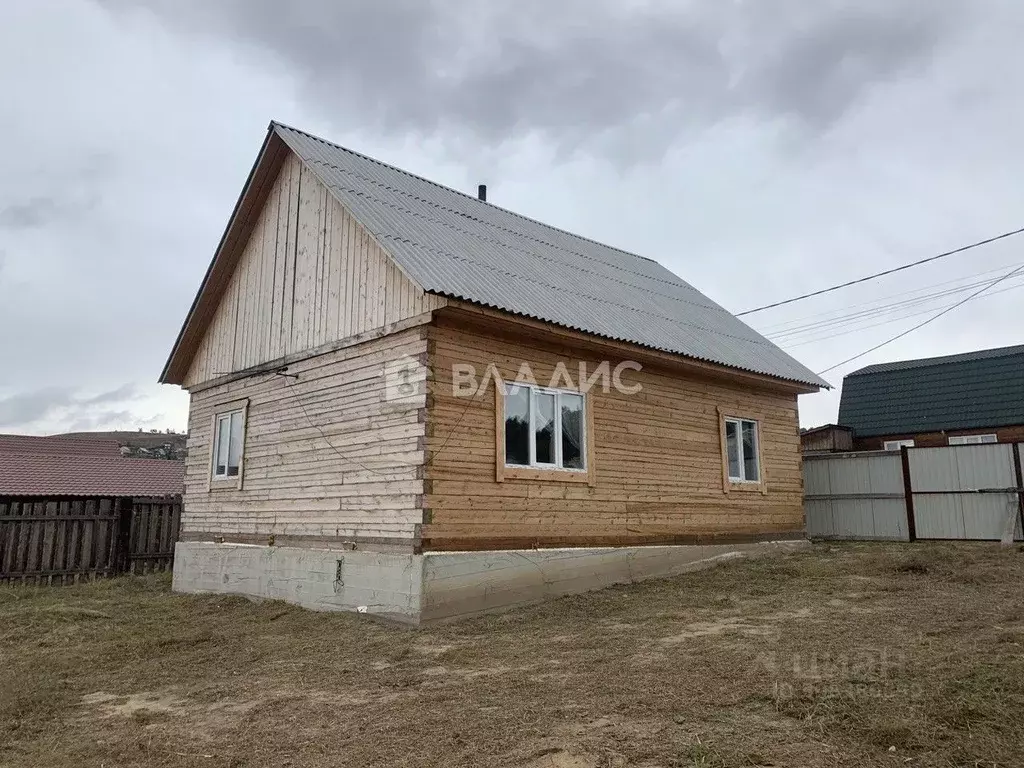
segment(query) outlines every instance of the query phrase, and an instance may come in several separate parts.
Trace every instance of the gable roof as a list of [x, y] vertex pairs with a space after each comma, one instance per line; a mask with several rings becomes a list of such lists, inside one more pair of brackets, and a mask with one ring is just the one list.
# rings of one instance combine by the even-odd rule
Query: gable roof
[[[825, 381], [657, 262], [549, 226], [414, 175], [287, 126], [271, 122], [261, 155], [262, 160], [272, 138], [278, 138], [295, 153], [420, 288], [430, 293], [466, 301], [615, 340], [815, 387], [829, 387]], [[210, 276], [218, 265], [216, 256], [160, 380], [172, 380], [168, 374], [175, 360], [187, 330], [202, 304]], [[237, 206], [229, 232], [240, 210]]]
[[115, 440], [100, 438], [71, 438], [64, 436], [33, 436], [0, 434], [0, 455], [16, 453], [20, 454], [113, 456], [117, 458], [121, 456], [119, 443]]
[[876, 373], [906, 370], [964, 362], [971, 362], [1019, 355], [1024, 354], [1024, 345], [1006, 347], [975, 351], [953, 355], [882, 363], [870, 365], [847, 374], [848, 377]]
[[956, 355], [880, 364], [865, 367], [846, 376], [843, 383], [838, 422], [854, 429], [858, 437], [899, 435], [952, 430], [997, 427], [1024, 424], [1024, 345]]
[[803, 428], [799, 431], [801, 436], [809, 436], [827, 430], [835, 430], [852, 431], [851, 427], [844, 425], [831, 423], [810, 428]]
[[184, 462], [155, 459], [130, 459], [119, 456], [22, 453], [4, 450], [0, 454], [0, 495], [19, 496], [158, 496], [182, 494], [184, 489]]

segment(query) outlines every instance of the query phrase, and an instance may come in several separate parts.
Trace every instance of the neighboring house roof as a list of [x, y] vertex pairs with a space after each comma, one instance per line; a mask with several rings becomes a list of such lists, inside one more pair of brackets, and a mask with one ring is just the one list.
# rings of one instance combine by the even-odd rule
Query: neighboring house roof
[[849, 374], [844, 378], [838, 422], [854, 429], [858, 437], [918, 434], [928, 432], [995, 427], [1024, 424], [1024, 345], [950, 356], [872, 365]]
[[827, 424], [816, 427], [801, 429], [800, 436], [806, 436], [827, 430], [835, 430], [852, 431], [852, 428], [844, 425], [834, 424]]
[[952, 363], [965, 363], [999, 358], [1016, 356], [1024, 354], [1024, 345], [1013, 346], [968, 352], [954, 355], [890, 362], [870, 365], [847, 374], [847, 376], [855, 376], [868, 374], [924, 368]]
[[[283, 141], [318, 177], [393, 258], [401, 269], [425, 291], [498, 309], [604, 337], [816, 387], [828, 387], [828, 383], [659, 263], [549, 226], [414, 175], [278, 123], [271, 123], [261, 160], [274, 136]], [[178, 376], [183, 363], [174, 358], [187, 332], [194, 338], [198, 331], [190, 326], [194, 316], [210, 317], [209, 307], [202, 306], [206, 287], [217, 265], [216, 256], [161, 378], [166, 381], [173, 363]], [[261, 161], [257, 161], [246, 187], [253, 183]], [[230, 230], [244, 201], [240, 198]], [[218, 255], [230, 237], [226, 232]]]
[[0, 434], [0, 455], [9, 453], [92, 456], [121, 456], [119, 442], [111, 439], [78, 437], [73, 438], [62, 436], [29, 436]]
[[182, 494], [184, 487], [184, 463], [177, 461], [98, 456], [42, 455], [4, 452], [0, 454], [0, 495], [19, 496], [161, 496]]

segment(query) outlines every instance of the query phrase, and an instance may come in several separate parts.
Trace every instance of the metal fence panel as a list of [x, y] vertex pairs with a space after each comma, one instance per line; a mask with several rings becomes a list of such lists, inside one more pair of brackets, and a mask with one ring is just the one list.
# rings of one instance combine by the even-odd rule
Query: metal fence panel
[[908, 451], [913, 492], [958, 491], [985, 488], [1007, 488], [1016, 486], [1012, 444], [979, 444], [931, 448], [913, 448]]
[[[1009, 515], [1017, 513], [1019, 496], [1014, 492], [977, 492], [1015, 488], [1017, 483], [1012, 444], [979, 444], [932, 448], [915, 448], [908, 451], [917, 538], [940, 539], [996, 540], [1002, 537]], [[1019, 519], [1016, 523], [1016, 538], [1021, 538]]]
[[858, 452], [804, 457], [805, 512], [808, 536], [820, 538], [859, 539], [888, 539], [907, 540], [905, 496], [903, 490], [901, 457], [897, 454], [874, 452]]

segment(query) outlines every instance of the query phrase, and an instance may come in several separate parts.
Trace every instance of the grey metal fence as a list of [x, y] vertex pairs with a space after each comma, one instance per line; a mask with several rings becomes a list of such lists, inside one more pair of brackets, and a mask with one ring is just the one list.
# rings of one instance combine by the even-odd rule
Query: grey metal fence
[[805, 509], [808, 535], [818, 538], [912, 540], [919, 539], [1024, 540], [1024, 485], [1019, 444], [983, 444], [929, 448], [905, 448], [898, 452], [859, 452], [805, 456], [804, 461]]
[[872, 452], [852, 452], [804, 456], [804, 484], [807, 533], [815, 538], [909, 540], [901, 458], [898, 453]]

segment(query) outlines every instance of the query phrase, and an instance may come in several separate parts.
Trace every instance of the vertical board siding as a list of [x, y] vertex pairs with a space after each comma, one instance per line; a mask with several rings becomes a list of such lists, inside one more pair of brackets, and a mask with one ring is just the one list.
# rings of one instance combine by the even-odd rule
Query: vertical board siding
[[[129, 505], [116, 497], [72, 498], [0, 497], [0, 583], [25, 584], [62, 584], [115, 575], [126, 570], [138, 573], [169, 569], [173, 561], [173, 551], [180, 525], [181, 497], [137, 499]], [[125, 526], [130, 526], [130, 535], [125, 542], [119, 534]]]
[[[982, 444], [933, 448], [915, 448], [908, 451], [914, 500], [915, 523], [918, 539], [939, 539], [997, 540], [1001, 538], [1009, 516], [1018, 514], [1018, 498], [1016, 493], [954, 493], [960, 491], [1015, 488], [1017, 484], [1012, 444]], [[1018, 519], [1014, 537], [1020, 541], [1022, 534]], [[954, 492], [938, 496], [937, 491]]]
[[[907, 455], [916, 539], [1001, 540], [1013, 517], [1014, 539], [1024, 538], [1019, 517], [1020, 511], [1013, 446], [1006, 443], [907, 449]], [[881, 451], [808, 456], [804, 457], [805, 501], [808, 534], [817, 538], [908, 540], [906, 493], [901, 454]]]
[[[740, 384], [696, 378], [654, 368], [626, 372], [624, 379], [643, 386], [637, 395], [594, 389], [587, 396], [592, 410], [594, 483], [497, 478], [495, 387], [478, 399], [453, 396], [452, 366], [470, 363], [480, 375], [493, 363], [506, 381], [513, 381], [522, 362], [527, 362], [539, 383], [547, 384], [558, 363], [563, 362], [575, 381], [582, 361], [592, 370], [603, 360], [552, 334], [532, 332], [529, 336], [498, 335], [440, 316], [431, 331], [432, 398], [428, 413], [428, 490], [424, 503], [430, 523], [423, 526], [424, 549], [445, 549], [456, 541], [472, 547], [474, 541], [509, 539], [564, 540], [567, 545], [598, 541], [625, 543], [650, 537], [781, 534], [804, 530], [796, 394], [753, 390]], [[725, 489], [719, 408], [731, 415], [761, 419], [762, 467], [767, 489]]]
[[174, 545], [177, 540], [181, 522], [182, 498], [178, 497], [137, 498], [133, 500], [131, 525], [129, 533], [128, 570], [134, 573], [145, 573], [168, 570], [173, 566]]
[[305, 165], [294, 155], [288, 156], [254, 225], [239, 262], [195, 356], [183, 386], [187, 388], [221, 376], [368, 331], [444, 306], [444, 299], [426, 294], [404, 275], [386, 253]]
[[906, 506], [900, 454], [888, 453], [863, 454], [840, 454], [805, 456], [803, 461], [805, 504], [808, 535], [818, 538], [909, 540], [906, 522]]
[[[425, 383], [426, 330], [418, 327], [291, 364], [288, 371], [297, 378], [264, 373], [192, 393], [182, 532], [189, 534], [320, 537], [382, 540], [410, 544], [422, 519], [421, 508], [425, 391], [397, 402], [389, 397], [387, 373], [396, 362], [413, 371], [413, 379]], [[241, 489], [210, 488], [212, 423], [219, 404], [248, 400]]]

